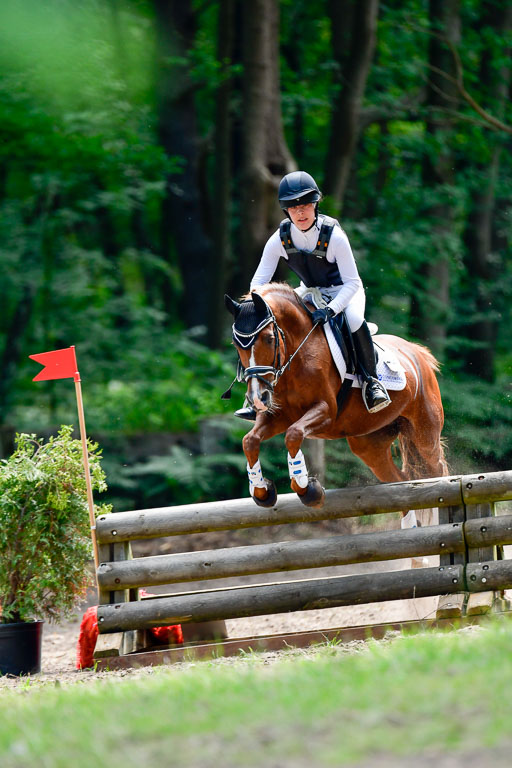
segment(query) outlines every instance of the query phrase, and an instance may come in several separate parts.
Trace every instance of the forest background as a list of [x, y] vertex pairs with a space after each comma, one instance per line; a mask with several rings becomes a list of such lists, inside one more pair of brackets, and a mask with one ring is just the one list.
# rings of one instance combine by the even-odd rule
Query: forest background
[[[225, 291], [237, 298], [246, 291], [265, 242], [282, 217], [275, 194], [283, 174], [301, 167], [315, 176], [325, 196], [322, 211], [339, 217], [351, 241], [367, 293], [367, 317], [382, 329], [429, 345], [442, 363], [441, 386], [446, 414], [447, 453], [452, 472], [509, 469], [512, 465], [512, 264], [509, 256], [512, 233], [511, 3], [506, 0], [47, 0], [3, 0], [0, 11], [0, 455], [10, 454], [16, 430], [50, 434], [62, 423], [77, 423], [72, 382], [31, 383], [37, 371], [27, 355], [75, 345], [82, 378], [87, 426], [104, 450], [104, 466], [116, 510], [247, 495], [241, 437], [248, 427], [231, 416], [244, 398], [241, 384], [231, 402], [219, 400], [234, 376], [236, 353], [230, 345], [230, 317], [222, 306]], [[373, 479], [342, 442], [326, 444], [326, 483], [329, 488]], [[279, 437], [264, 447], [262, 463], [281, 475], [279, 491], [287, 489], [284, 445]]]

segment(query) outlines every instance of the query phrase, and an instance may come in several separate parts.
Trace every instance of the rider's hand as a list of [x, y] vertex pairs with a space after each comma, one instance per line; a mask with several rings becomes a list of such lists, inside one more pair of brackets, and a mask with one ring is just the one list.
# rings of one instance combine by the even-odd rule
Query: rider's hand
[[334, 311], [329, 307], [321, 309], [315, 310], [312, 314], [312, 321], [314, 325], [320, 323], [324, 324], [331, 318], [335, 316]]

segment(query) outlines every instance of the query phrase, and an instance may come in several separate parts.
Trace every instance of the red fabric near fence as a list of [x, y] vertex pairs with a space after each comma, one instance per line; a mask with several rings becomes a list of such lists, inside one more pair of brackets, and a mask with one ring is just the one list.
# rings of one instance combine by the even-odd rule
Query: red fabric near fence
[[[84, 615], [81, 623], [77, 645], [77, 652], [76, 669], [82, 669], [90, 668], [94, 666], [94, 652], [97, 640], [99, 634], [97, 616], [97, 605], [87, 609]], [[150, 631], [157, 644], [167, 645], [168, 644], [183, 644], [183, 634], [180, 624], [153, 628]], [[152, 596], [144, 590], [140, 590], [142, 595]]]

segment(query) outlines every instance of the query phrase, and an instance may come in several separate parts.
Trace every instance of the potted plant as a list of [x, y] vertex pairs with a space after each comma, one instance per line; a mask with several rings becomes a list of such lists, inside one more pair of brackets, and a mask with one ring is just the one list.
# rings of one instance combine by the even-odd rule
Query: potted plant
[[[72, 426], [62, 426], [57, 435], [46, 442], [34, 435], [22, 434], [16, 436], [16, 451], [0, 464], [0, 674], [28, 674], [40, 671], [42, 630], [43, 620], [57, 621], [69, 616], [84, 595], [91, 578], [90, 565], [92, 550], [81, 442], [72, 438]], [[105, 477], [100, 465], [101, 454], [96, 443], [88, 442], [92, 487], [100, 491], [106, 488]], [[97, 508], [98, 515], [110, 510], [104, 504]]]

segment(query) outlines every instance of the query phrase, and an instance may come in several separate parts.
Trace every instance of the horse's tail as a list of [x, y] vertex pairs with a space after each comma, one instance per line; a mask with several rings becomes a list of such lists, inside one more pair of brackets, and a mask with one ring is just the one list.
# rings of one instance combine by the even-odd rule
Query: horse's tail
[[[422, 420], [434, 427], [434, 433], [438, 431], [429, 448], [427, 461], [424, 447], [420, 454], [416, 444], [417, 436], [406, 429], [400, 431], [398, 438], [402, 462], [402, 470], [408, 479], [420, 479], [432, 476], [445, 476], [449, 474], [449, 468], [445, 455], [445, 448], [446, 442], [441, 436], [443, 421], [442, 408], [436, 374], [440, 371], [441, 364], [427, 347], [416, 343], [411, 345], [413, 349], [413, 354], [420, 378], [420, 383], [418, 396], [423, 399], [422, 410]], [[432, 400], [439, 402], [439, 409], [432, 408]], [[432, 398], [432, 388], [436, 391], [437, 397]]]

